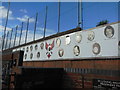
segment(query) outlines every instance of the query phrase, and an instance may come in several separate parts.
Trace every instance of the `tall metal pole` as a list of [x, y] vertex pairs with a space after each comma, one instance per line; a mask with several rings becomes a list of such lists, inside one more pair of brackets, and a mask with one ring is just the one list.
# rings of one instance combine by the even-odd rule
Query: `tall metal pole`
[[25, 39], [25, 44], [27, 41], [27, 37], [29, 25], [29, 19], [28, 17], [27, 26], [27, 27]]
[[118, 9], [117, 8], [118, 16], [118, 21], [120, 21], [120, 14], [119, 16], [120, 10], [119, 12], [120, 8], [120, 0], [117, 5]]
[[79, 1], [81, 0], [78, 0], [78, 26], [79, 28], [81, 23], [80, 22], [80, 2]]
[[81, 28], [84, 29], [83, 24], [83, 4], [82, 0], [81, 1]]
[[47, 19], [47, 15], [48, 7], [46, 5], [46, 10], [45, 15], [46, 13], [45, 17], [44, 26], [44, 34], [43, 38], [45, 38], [46, 29]]
[[22, 33], [23, 27], [23, 23], [22, 21], [21, 30], [20, 34], [19, 45], [20, 45]]
[[[4, 39], [4, 43], [7, 40], [5, 39], [6, 37], [5, 37], [7, 35], [5, 34], [2, 36], [2, 42], [3, 42]], [[2, 43], [3, 45], [2, 45], [2, 50], [5, 49], [5, 45]], [[5, 38], [4, 38], [5, 37]]]
[[15, 38], [14, 41], [13, 48], [15, 45], [17, 33], [18, 26], [16, 26]]
[[5, 47], [6, 50], [7, 47], [8, 40], [9, 32], [8, 30], [7, 35]]
[[36, 17], [34, 30], [34, 34], [33, 41], [35, 40], [35, 36], [37, 23], [38, 13], [36, 13]]
[[59, 0], [58, 5], [58, 34], [60, 31], [60, 0]]
[[78, 27], [81, 27], [83, 30], [83, 19], [82, 12], [83, 14], [82, 9], [83, 11], [82, 4], [82, 0], [78, 0]]
[[2, 51], [4, 47], [4, 42], [6, 34], [6, 29], [8, 21], [9, 11], [10, 7], [10, 3], [9, 1], [8, 7], [7, 16], [5, 25], [4, 34], [2, 46]]
[[10, 49], [11, 43], [12, 35], [13, 29], [12, 27], [10, 39], [9, 47]]

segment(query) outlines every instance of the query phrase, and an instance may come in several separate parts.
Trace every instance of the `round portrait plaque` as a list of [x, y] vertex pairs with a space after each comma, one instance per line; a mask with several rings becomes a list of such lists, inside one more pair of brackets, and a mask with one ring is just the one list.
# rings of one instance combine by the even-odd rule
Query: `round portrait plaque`
[[96, 55], [100, 53], [101, 49], [99, 44], [98, 43], [94, 43], [96, 44], [93, 44], [93, 53], [96, 54]]
[[67, 46], [68, 45], [69, 45], [71, 41], [70, 36], [66, 36], [65, 42]]
[[108, 38], [112, 38], [114, 34], [114, 28], [111, 26], [107, 26], [104, 31], [105, 36]]
[[88, 34], [88, 40], [91, 41], [95, 38], [95, 33], [93, 31], [89, 31]]
[[75, 37], [76, 41], [76, 42], [80, 43], [82, 39], [82, 35], [80, 34], [76, 34], [76, 39]]
[[65, 50], [61, 49], [58, 51], [58, 54], [61, 58], [64, 54], [64, 51]]
[[61, 42], [60, 38], [57, 38], [56, 43], [57, 47], [60, 47], [61, 43]]
[[73, 51], [75, 56], [78, 56], [80, 54], [80, 50], [79, 46], [75, 45], [77, 46], [74, 46]]

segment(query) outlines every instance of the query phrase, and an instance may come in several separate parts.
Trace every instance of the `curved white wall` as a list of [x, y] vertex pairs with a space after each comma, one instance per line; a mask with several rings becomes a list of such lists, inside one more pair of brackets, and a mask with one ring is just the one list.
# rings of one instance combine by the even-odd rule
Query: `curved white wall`
[[[24, 56], [27, 54], [27, 58], [25, 60], [25, 56], [24, 59], [24, 61], [33, 61], [33, 60], [37, 61], [50, 60], [73, 59], [85, 58], [98, 57], [103, 57], [116, 56], [120, 55], [120, 49], [118, 47], [118, 43], [120, 40], [120, 30], [118, 30], [118, 23], [115, 24], [109, 25], [112, 26], [114, 30], [114, 35], [110, 38], [106, 37], [104, 33], [106, 26], [102, 27], [98, 28], [100, 27], [90, 30], [86, 30], [80, 31], [65, 35], [48, 40], [47, 40], [33, 44], [22, 47], [15, 49], [12, 51], [21, 50], [24, 48], [25, 48]], [[100, 49], [101, 49], [99, 54], [94, 54], [93, 51], [93, 46], [96, 42], [97, 43], [100, 45]], [[76, 56], [74, 53], [73, 49], [75, 46], [79, 46], [80, 52], [80, 53], [77, 51], [75, 51], [79, 53], [80, 54]], [[94, 38], [92, 41], [88, 40], [88, 34], [92, 33], [90, 32], [94, 32], [95, 37]], [[80, 41], [79, 44], [76, 40], [76, 36], [80, 34], [82, 37], [81, 43]], [[70, 37], [70, 44], [66, 45], [66, 35]], [[62, 57], [60, 57], [58, 53], [60, 49], [64, 50], [64, 53]], [[56, 45], [56, 40], [59, 38], [61, 41], [61, 45], [59, 46]], [[43, 43], [44, 43], [44, 48], [42, 49], [40, 48], [40, 44]], [[37, 53], [40, 52], [40, 56], [41, 57], [37, 58]], [[33, 46], [33, 50], [31, 51], [30, 52], [30, 47], [31, 45]], [[35, 45], [38, 45], [38, 49], [36, 51], [35, 49]], [[30, 54], [32, 53], [33, 55], [32, 59], [30, 59]], [[27, 52], [26, 52], [26, 48], [29, 47], [29, 51]], [[47, 42], [47, 44], [48, 46], [46, 51], [46, 44]], [[48, 58], [49, 54], [48, 56], [49, 52], [51, 56]], [[95, 48], [95, 49], [97, 53], [97, 48]], [[51, 44], [50, 47], [48, 44]], [[69, 40], [69, 39], [67, 40], [68, 42]], [[50, 49], [50, 51], [47, 50]], [[53, 44], [54, 42], [54, 46]]]

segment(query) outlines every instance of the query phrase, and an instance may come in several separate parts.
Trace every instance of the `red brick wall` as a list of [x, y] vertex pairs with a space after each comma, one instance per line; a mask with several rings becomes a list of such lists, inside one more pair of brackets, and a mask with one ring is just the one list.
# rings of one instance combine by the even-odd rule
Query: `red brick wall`
[[[103, 75], [95, 74], [87, 74], [83, 73], [85, 74], [75, 72], [73, 71], [79, 68], [80, 69], [84, 69], [82, 70], [87, 69], [85, 70], [89, 69], [93, 69], [108, 70], [119, 70], [120, 72], [120, 59], [112, 60], [108, 59], [103, 60], [99, 60], [95, 59], [97, 60], [68, 60], [52, 61], [35, 61], [23, 62], [23, 66], [37, 67], [50, 68], [64, 68], [65, 70], [64, 74], [63, 75], [63, 87], [70, 88], [92, 88], [93, 86], [92, 87], [93, 83], [92, 80], [95, 79], [99, 79], [116, 80], [120, 80], [120, 76]], [[13, 54], [8, 54], [7, 56], [7, 54], [2, 56], [3, 58], [3, 60], [12, 60], [17, 59], [21, 56], [19, 56], [19, 52], [17, 52], [12, 55]], [[66, 71], [66, 69], [70, 69], [72, 71]]]
[[2, 56], [2, 60], [12, 60], [12, 54], [5, 54], [3, 55]]
[[[52, 68], [50, 67], [55, 68], [77, 68], [90, 69], [94, 69], [109, 70], [120, 70], [120, 60], [82, 60], [84, 61], [78, 60], [69, 61], [71, 60], [62, 61], [62, 60], [60, 61], [45, 61], [37, 62], [39, 61], [35, 62], [37, 61], [31, 62], [24, 62], [24, 64], [22, 65], [26, 66], [41, 67]], [[115, 80], [120, 80], [120, 77], [118, 76], [101, 75], [91, 74], [85, 74], [70, 72], [65, 72], [63, 78], [63, 87], [66, 88], [64, 87], [69, 88], [92, 88], [93, 86], [92, 87], [93, 83], [92, 80], [95, 79], [100, 79]]]
[[92, 68], [101, 69], [105, 70], [103, 69], [107, 70], [105, 69], [110, 70], [119, 70], [120, 68], [120, 60], [97, 60], [99, 61], [95, 60], [92, 60], [88, 61], [90, 60], [83, 61], [79, 61], [81, 60], [76, 61], [72, 60], [74, 61], [39, 61], [41, 62], [37, 61], [25, 62], [24, 61], [23, 66], [41, 67], [53, 67], [57, 68], [55, 67], [62, 68], [89, 68], [87, 69]]

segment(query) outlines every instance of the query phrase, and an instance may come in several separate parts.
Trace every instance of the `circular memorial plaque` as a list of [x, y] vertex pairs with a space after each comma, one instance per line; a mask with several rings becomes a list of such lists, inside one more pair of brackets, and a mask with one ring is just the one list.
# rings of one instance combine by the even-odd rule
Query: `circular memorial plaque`
[[45, 48], [44, 47], [44, 43], [41, 43], [40, 46], [41, 49]]
[[58, 52], [58, 53], [61, 58], [64, 54], [64, 50], [62, 49], [61, 48]]
[[108, 38], [112, 38], [114, 34], [114, 30], [112, 26], [107, 26], [104, 31], [105, 36]]
[[78, 43], [80, 43], [82, 39], [82, 35], [80, 34], [76, 34], [76, 38], [75, 38]]
[[58, 48], [61, 44], [61, 42], [60, 38], [57, 38], [56, 43], [56, 44]]
[[33, 57], [33, 53], [30, 54], [30, 59], [34, 58]]
[[120, 50], [120, 40], [118, 43], [118, 47]]
[[37, 58], [40, 58], [40, 52], [37, 53]]
[[39, 49], [38, 48], [38, 45], [35, 45], [35, 50]]
[[95, 38], [95, 33], [93, 31], [89, 31], [88, 34], [88, 40], [91, 41]]
[[71, 41], [70, 36], [66, 36], [65, 42], [67, 46], [68, 45], [69, 45]]
[[74, 55], [77, 56], [80, 54], [80, 50], [79, 46], [76, 45], [73, 49]]
[[26, 50], [27, 53], [29, 51], [29, 47], [27, 47]]
[[31, 44], [30, 48], [31, 52], [33, 50], [33, 46]]
[[93, 53], [97, 55], [98, 54], [99, 54], [101, 49], [99, 44], [97, 43], [96, 42], [93, 46]]

